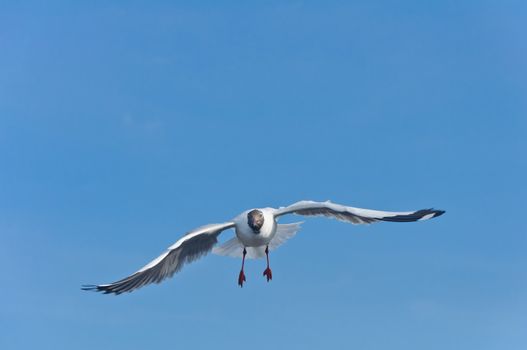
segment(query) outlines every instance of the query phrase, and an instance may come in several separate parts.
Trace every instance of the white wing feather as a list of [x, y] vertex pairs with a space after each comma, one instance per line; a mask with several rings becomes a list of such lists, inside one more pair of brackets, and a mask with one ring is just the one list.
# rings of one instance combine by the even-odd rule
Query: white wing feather
[[159, 283], [165, 279], [172, 276], [180, 270], [185, 264], [196, 260], [211, 251], [213, 247], [217, 242], [218, 236], [222, 231], [235, 226], [233, 222], [205, 225], [189, 232], [177, 241], [163, 253], [133, 274], [118, 281], [109, 284], [95, 285], [88, 285], [83, 287], [84, 290], [90, 290], [99, 291], [107, 294], [110, 293], [119, 294], [132, 291], [150, 283]]
[[282, 207], [276, 210], [275, 215], [279, 216], [292, 213], [293, 214], [309, 216], [325, 216], [348, 222], [355, 224], [368, 224], [379, 221], [406, 222], [425, 220], [442, 215], [445, 211], [430, 209], [424, 209], [415, 211], [397, 212], [382, 211], [366, 209], [351, 207], [333, 203], [329, 201], [323, 202], [305, 201], [301, 201], [286, 207]]

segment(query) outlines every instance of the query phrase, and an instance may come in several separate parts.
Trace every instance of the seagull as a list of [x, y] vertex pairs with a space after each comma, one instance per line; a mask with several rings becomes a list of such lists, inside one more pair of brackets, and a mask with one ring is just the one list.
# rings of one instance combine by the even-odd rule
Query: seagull
[[[267, 258], [267, 266], [263, 273], [268, 283], [273, 277], [269, 264], [269, 252], [277, 248], [295, 235], [300, 229], [302, 222], [283, 224], [278, 224], [277, 219], [287, 214], [293, 214], [305, 216], [323, 216], [354, 224], [369, 224], [380, 221], [397, 222], [410, 222], [427, 220], [441, 215], [446, 212], [442, 210], [426, 209], [407, 212], [391, 212], [357, 208], [337, 204], [330, 202], [300, 201], [287, 207], [271, 208], [270, 207], [250, 209], [243, 212], [230, 221], [222, 223], [205, 225], [190, 231], [183, 236], [159, 256], [131, 275], [115, 282], [109, 284], [91, 285], [84, 285], [82, 289], [118, 295], [127, 292], [131, 292], [148, 284], [160, 282], [180, 271], [185, 264], [194, 261], [210, 252], [220, 255], [242, 258], [241, 270], [238, 276], [238, 284], [241, 288], [246, 280], [244, 270], [245, 258]], [[235, 229], [235, 237], [217, 246], [219, 236], [224, 230]]]

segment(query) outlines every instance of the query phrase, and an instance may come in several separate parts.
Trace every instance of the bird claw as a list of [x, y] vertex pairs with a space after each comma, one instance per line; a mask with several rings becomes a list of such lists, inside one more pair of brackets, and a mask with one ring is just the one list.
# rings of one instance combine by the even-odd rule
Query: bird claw
[[268, 283], [271, 279], [272, 281], [272, 270], [268, 267], [264, 270], [263, 275], [264, 277], [265, 275]]
[[238, 281], [238, 285], [241, 287], [243, 287], [243, 284], [246, 280], [246, 278], [243, 270], [241, 270], [239, 276]]

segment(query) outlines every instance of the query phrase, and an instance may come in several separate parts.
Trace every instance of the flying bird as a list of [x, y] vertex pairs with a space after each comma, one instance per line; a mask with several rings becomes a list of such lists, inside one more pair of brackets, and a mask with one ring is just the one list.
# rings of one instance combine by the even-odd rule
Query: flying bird
[[[397, 222], [409, 222], [427, 220], [441, 215], [446, 211], [440, 210], [428, 209], [406, 212], [391, 212], [357, 208], [337, 204], [330, 202], [300, 201], [289, 206], [277, 208], [259, 208], [246, 210], [230, 221], [222, 223], [206, 225], [188, 232], [159, 256], [133, 274], [110, 284], [90, 285], [84, 285], [81, 289], [102, 292], [106, 294], [119, 294], [133, 291], [151, 283], [158, 283], [174, 275], [187, 263], [194, 261], [210, 252], [220, 255], [242, 258], [241, 270], [238, 276], [238, 284], [241, 288], [246, 280], [244, 270], [245, 258], [267, 258], [267, 266], [263, 273], [269, 283], [272, 278], [272, 271], [269, 265], [269, 252], [275, 249], [296, 234], [299, 230], [302, 222], [286, 224], [278, 224], [277, 219], [284, 215], [291, 214], [306, 216], [324, 216], [355, 224], [369, 224], [380, 221]], [[222, 232], [231, 228], [235, 229], [235, 237], [218, 246], [218, 237]]]

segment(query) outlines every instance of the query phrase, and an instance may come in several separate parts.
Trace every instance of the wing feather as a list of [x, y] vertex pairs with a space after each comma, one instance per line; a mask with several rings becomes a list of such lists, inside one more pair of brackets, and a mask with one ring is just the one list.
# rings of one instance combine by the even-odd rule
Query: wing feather
[[221, 224], [212, 224], [201, 227], [189, 232], [177, 241], [162, 254], [133, 274], [120, 280], [109, 284], [93, 285], [87, 285], [83, 286], [82, 290], [91, 290], [101, 292], [108, 294], [112, 293], [116, 295], [138, 289], [148, 284], [161, 282], [165, 279], [171, 277], [176, 273], [180, 271], [185, 264], [190, 263], [209, 253], [217, 242], [217, 238], [222, 231], [234, 227], [233, 221]]
[[393, 212], [365, 209], [352, 207], [336, 204], [329, 201], [324, 202], [304, 201], [300, 201], [289, 206], [277, 209], [275, 216], [279, 216], [287, 214], [294, 214], [308, 216], [324, 216], [347, 222], [354, 224], [368, 224], [380, 221], [403, 222], [408, 222], [426, 220], [442, 215], [445, 211], [441, 210], [428, 209], [424, 209], [416, 211], [402, 212]]

